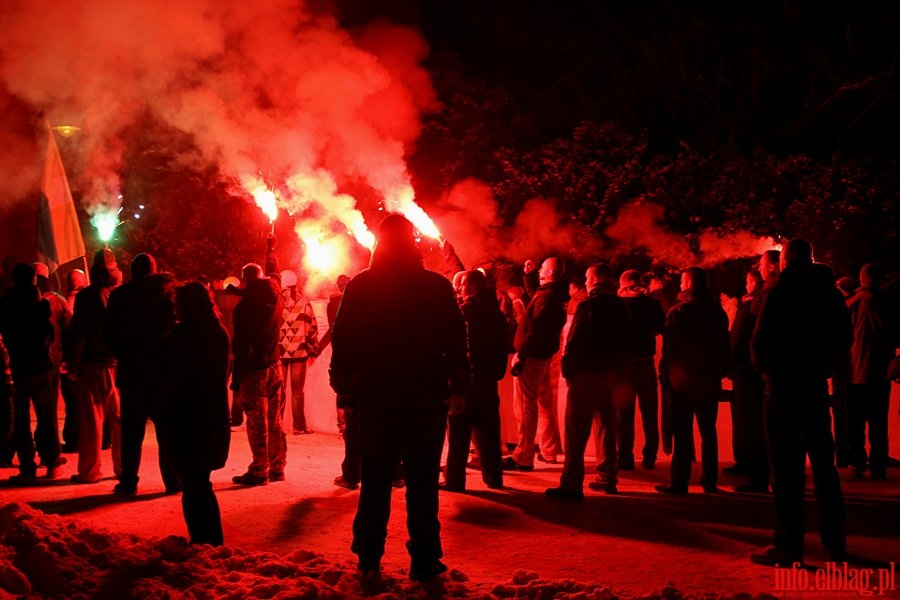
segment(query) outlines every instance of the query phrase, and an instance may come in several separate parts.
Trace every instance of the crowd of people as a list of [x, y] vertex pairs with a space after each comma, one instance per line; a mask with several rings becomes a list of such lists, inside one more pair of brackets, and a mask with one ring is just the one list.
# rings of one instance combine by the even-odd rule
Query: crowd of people
[[[527, 261], [514, 280], [500, 285], [491, 265], [467, 271], [449, 244], [442, 245], [444, 258], [457, 274], [451, 279], [425, 269], [411, 222], [392, 214], [382, 222], [369, 268], [352, 278], [341, 276], [327, 306], [328, 328], [321, 340], [313, 310], [293, 271], [280, 272], [274, 236], [267, 238], [265, 267], [252, 262], [243, 268], [239, 284], [212, 291], [205, 280], [179, 284], [146, 253], [134, 256], [126, 284], [110, 250], [97, 252], [88, 276], [77, 270], [68, 274], [68, 298], [56, 293], [45, 265], [5, 262], [0, 300], [0, 467], [19, 465], [12, 484], [27, 485], [61, 476], [66, 453], [78, 452], [73, 482], [94, 485], [104, 476], [103, 452], [108, 441], [118, 496], [134, 496], [138, 489], [142, 446], [148, 421], [154, 422], [165, 493], [179, 494], [192, 543], [223, 544], [221, 519], [210, 476], [226, 464], [233, 426], [244, 424], [252, 456], [246, 472], [232, 479], [239, 485], [257, 486], [284, 480], [287, 451], [284, 417], [289, 381], [294, 434], [308, 433], [304, 391], [307, 366], [331, 344], [330, 382], [336, 394], [345, 454], [335, 485], [361, 490], [351, 546], [363, 575], [379, 572], [386, 539], [392, 487], [406, 486], [411, 579], [426, 580], [442, 573], [438, 491], [464, 492], [467, 469], [478, 469], [487, 488], [504, 488], [504, 471], [534, 471], [536, 461], [563, 464], [559, 485], [545, 490], [548, 498], [573, 502], [584, 498], [586, 447], [595, 431], [596, 476], [586, 483], [591, 490], [617, 495], [619, 472], [635, 469], [635, 422], [639, 409], [643, 431], [640, 467], [654, 471], [661, 450], [672, 455], [668, 482], [656, 486], [662, 494], [687, 495], [695, 459], [694, 422], [700, 431], [700, 484], [704, 493], [717, 493], [719, 473], [717, 421], [723, 378], [730, 378], [734, 464], [722, 470], [746, 478], [736, 492], [775, 495], [776, 526], [773, 545], [751, 555], [753, 562], [770, 565], [803, 562], [805, 459], [811, 462], [823, 544], [836, 561], [845, 555], [844, 513], [838, 467], [849, 467], [857, 478], [884, 479], [890, 465], [887, 430], [891, 379], [898, 379], [898, 324], [892, 304], [881, 290], [878, 265], [865, 265], [856, 281], [814, 261], [810, 243], [798, 238], [762, 255], [731, 318], [711, 290], [710, 273], [695, 265], [682, 271], [678, 299], [668, 298], [663, 282], [630, 269], [617, 275], [608, 263], [596, 263], [568, 279], [558, 257]], [[511, 374], [518, 443], [506, 457], [501, 432], [499, 383]], [[563, 437], [557, 403], [560, 375], [567, 385]], [[58, 417], [59, 397], [66, 407], [61, 442]], [[446, 438], [447, 464], [440, 465]]]

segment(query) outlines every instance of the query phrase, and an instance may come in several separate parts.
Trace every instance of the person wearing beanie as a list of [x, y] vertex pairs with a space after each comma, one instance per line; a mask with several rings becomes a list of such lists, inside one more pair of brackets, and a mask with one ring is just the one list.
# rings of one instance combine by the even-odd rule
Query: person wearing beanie
[[114, 492], [127, 497], [137, 493], [143, 441], [148, 420], [153, 421], [158, 444], [160, 469], [167, 494], [181, 490], [181, 483], [172, 465], [160, 412], [161, 408], [160, 377], [160, 349], [163, 338], [175, 325], [175, 294], [173, 278], [169, 273], [157, 273], [156, 261], [151, 254], [142, 253], [135, 256], [131, 264], [131, 278], [129, 282], [114, 289], [110, 295], [104, 317], [104, 324], [110, 348], [117, 360], [116, 385], [119, 390], [121, 412], [122, 472]]
[[[869, 263], [862, 267], [859, 278], [861, 286], [847, 302], [854, 333], [850, 354], [849, 385], [847, 389], [847, 405], [849, 457], [856, 478], [862, 478], [867, 469], [874, 480], [883, 480], [887, 475], [889, 443], [888, 431], [891, 384], [887, 374], [889, 365], [896, 355], [896, 350], [900, 343], [897, 320], [891, 301], [880, 288], [881, 272], [877, 264]], [[868, 430], [869, 454], [866, 453], [866, 430]]]
[[305, 410], [305, 396], [304, 392], [307, 370], [319, 353], [318, 326], [312, 306], [298, 282], [297, 273], [286, 269], [282, 274], [282, 291], [284, 304], [280, 343], [282, 352], [281, 356], [283, 380], [290, 382], [293, 435], [313, 433], [306, 423]]
[[449, 281], [437, 273], [427, 271], [416, 245], [413, 225], [401, 215], [390, 214], [382, 222], [370, 267], [348, 283], [333, 327], [330, 383], [344, 405], [356, 411], [361, 452], [361, 491], [353, 529], [352, 551], [357, 555], [362, 574], [378, 574], [384, 550], [391, 503], [391, 488], [396, 464], [402, 459], [406, 482], [408, 549], [411, 561], [409, 577], [414, 580], [429, 580], [448, 570], [442, 558], [438, 504], [440, 459], [447, 425], [448, 404], [452, 415], [461, 413], [469, 381], [465, 323]]
[[[51, 346], [54, 335], [49, 302], [42, 297], [35, 283], [36, 271], [31, 264], [21, 263], [12, 268], [13, 287], [0, 300], [0, 333], [9, 352], [11, 372], [15, 385], [13, 400], [13, 446], [19, 459], [19, 474], [10, 478], [14, 483], [27, 484], [35, 482], [37, 467], [35, 460], [36, 449], [43, 464], [48, 467], [47, 478], [59, 477], [61, 462], [58, 432], [56, 391], [52, 384], [53, 363], [51, 355]], [[37, 418], [37, 427], [33, 434], [31, 428], [31, 412], [32, 406]]]
[[90, 271], [90, 284], [76, 294], [70, 335], [64, 353], [66, 375], [76, 383], [76, 393], [79, 399], [79, 437], [77, 473], [71, 477], [74, 482], [89, 484], [99, 482], [103, 475], [101, 454], [104, 419], [109, 419], [111, 426], [111, 444], [113, 468], [116, 475], [121, 475], [121, 427], [119, 397], [115, 384], [116, 360], [109, 347], [104, 322], [104, 312], [111, 293], [115, 286], [119, 271], [113, 253], [107, 249], [96, 252]]

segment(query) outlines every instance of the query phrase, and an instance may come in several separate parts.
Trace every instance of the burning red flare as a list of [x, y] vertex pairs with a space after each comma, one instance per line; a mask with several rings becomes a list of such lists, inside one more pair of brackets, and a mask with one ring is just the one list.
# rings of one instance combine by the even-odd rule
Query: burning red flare
[[441, 233], [433, 221], [421, 207], [414, 201], [415, 193], [412, 187], [408, 183], [396, 190], [386, 198], [389, 208], [403, 215], [423, 234], [436, 240], [441, 241]]

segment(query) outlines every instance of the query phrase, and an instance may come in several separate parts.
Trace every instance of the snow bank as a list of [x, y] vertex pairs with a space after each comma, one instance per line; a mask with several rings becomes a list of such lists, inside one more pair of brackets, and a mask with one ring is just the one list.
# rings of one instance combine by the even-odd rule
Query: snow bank
[[[251, 552], [229, 547], [190, 546], [182, 536], [148, 539], [133, 535], [93, 530], [73, 519], [47, 515], [24, 504], [14, 503], [0, 508], [0, 600], [25, 597], [79, 598], [210, 598], [320, 599], [366, 597], [384, 599], [444, 597], [457, 598], [504, 598], [610, 600], [619, 598], [605, 586], [565, 580], [543, 580], [534, 572], [517, 571], [510, 583], [490, 586], [469, 583], [465, 574], [455, 570], [426, 585], [410, 582], [403, 573], [385, 573], [379, 578], [361, 579], [352, 563], [332, 563], [319, 554], [299, 549], [284, 556], [263, 552]], [[644, 598], [675, 600], [685, 597], [671, 587]]]

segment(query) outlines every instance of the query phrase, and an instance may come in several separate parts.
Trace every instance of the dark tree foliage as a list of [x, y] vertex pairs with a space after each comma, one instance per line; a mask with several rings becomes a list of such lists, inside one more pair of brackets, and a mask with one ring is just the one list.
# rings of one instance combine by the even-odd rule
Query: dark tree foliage
[[[226, 179], [198, 155], [191, 139], [180, 132], [169, 129], [148, 117], [123, 138], [130, 140], [122, 171], [123, 221], [112, 244], [124, 267], [135, 253], [148, 252], [156, 257], [161, 269], [170, 271], [183, 281], [203, 275], [216, 279], [239, 274], [242, 266], [248, 262], [263, 263], [265, 250], [265, 237], [269, 230], [268, 222], [249, 197], [239, 192], [237, 184]], [[280, 249], [284, 255], [293, 249], [289, 240]], [[296, 236], [281, 236], [287, 241]], [[133, 216], [140, 212], [140, 220]]]
[[448, 4], [417, 3], [423, 28], [438, 54], [428, 63], [444, 110], [428, 117], [411, 162], [418, 190], [433, 198], [464, 177], [477, 177], [491, 184], [504, 216], [511, 222], [528, 199], [539, 196], [555, 199], [562, 213], [598, 236], [625, 203], [640, 198], [662, 204], [667, 225], [690, 238], [701, 230], [740, 231], [780, 237], [807, 236], [817, 245], [817, 256], [846, 273], [866, 262], [877, 259], [899, 268], [898, 221], [900, 90], [896, 76], [900, 57], [900, 4], [887, 2], [793, 2], [782, 0], [747, 2], [608, 2], [581, 0], [569, 3], [490, 0]]

